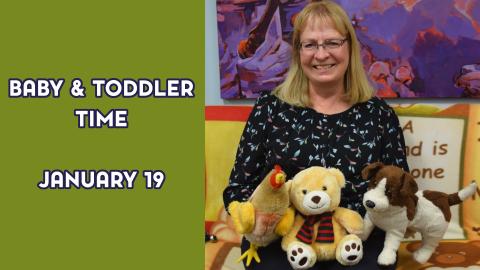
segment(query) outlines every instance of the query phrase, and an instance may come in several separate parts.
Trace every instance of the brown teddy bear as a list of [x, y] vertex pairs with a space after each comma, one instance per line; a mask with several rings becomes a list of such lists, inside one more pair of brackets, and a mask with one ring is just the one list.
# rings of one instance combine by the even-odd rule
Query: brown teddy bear
[[313, 266], [317, 261], [336, 260], [343, 265], [356, 265], [363, 256], [363, 249], [362, 242], [356, 234], [361, 234], [363, 230], [363, 221], [361, 216], [356, 212], [345, 208], [339, 207], [341, 190], [345, 185], [345, 179], [340, 170], [333, 168], [311, 167], [301, 171], [291, 180], [290, 193], [290, 200], [297, 211], [292, 229], [282, 238], [282, 247], [287, 253], [289, 262], [294, 269], [307, 269]]

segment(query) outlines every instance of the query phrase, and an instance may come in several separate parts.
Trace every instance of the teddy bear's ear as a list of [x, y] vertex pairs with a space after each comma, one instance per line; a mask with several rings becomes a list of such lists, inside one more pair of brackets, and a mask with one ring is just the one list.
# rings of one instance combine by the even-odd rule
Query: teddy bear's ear
[[329, 167], [328, 172], [335, 176], [336, 179], [338, 184], [341, 188], [345, 187], [345, 178], [343, 174], [339, 169], [335, 168], [330, 168]]
[[381, 162], [376, 162], [368, 165], [363, 169], [361, 173], [362, 177], [364, 180], [368, 180], [372, 178], [373, 176], [377, 174], [377, 172], [385, 165]]
[[292, 180], [288, 180], [284, 183], [286, 184], [284, 184], [288, 194], [289, 194], [292, 186], [293, 182]]

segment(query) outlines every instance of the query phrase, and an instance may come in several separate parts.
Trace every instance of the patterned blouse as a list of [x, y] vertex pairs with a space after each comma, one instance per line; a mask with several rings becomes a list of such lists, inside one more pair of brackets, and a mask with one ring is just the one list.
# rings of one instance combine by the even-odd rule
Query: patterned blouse
[[367, 182], [361, 178], [361, 170], [366, 164], [378, 161], [399, 166], [409, 172], [408, 165], [406, 161], [404, 137], [397, 117], [392, 108], [379, 98], [374, 97], [366, 102], [356, 104], [344, 112], [330, 115], [319, 113], [312, 109], [293, 106], [282, 101], [272, 94], [264, 94], [257, 99], [241, 137], [234, 164], [229, 181], [223, 195], [226, 209], [231, 201], [246, 201], [260, 182], [276, 163], [280, 165], [290, 179], [301, 170], [312, 166], [335, 167], [341, 170], [345, 176], [346, 182], [346, 187], [342, 189], [341, 206], [355, 210], [363, 215], [365, 211], [362, 205], [362, 198], [367, 188]]

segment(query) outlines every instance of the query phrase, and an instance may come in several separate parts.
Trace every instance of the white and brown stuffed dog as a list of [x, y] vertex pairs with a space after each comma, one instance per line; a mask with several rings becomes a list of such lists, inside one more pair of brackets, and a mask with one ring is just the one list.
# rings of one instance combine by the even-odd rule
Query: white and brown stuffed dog
[[398, 167], [377, 162], [369, 165], [362, 170], [362, 177], [366, 180], [370, 180], [368, 190], [364, 195], [363, 202], [367, 212], [364, 218], [364, 229], [363, 240], [367, 239], [375, 225], [386, 232], [384, 247], [376, 262], [381, 265], [391, 265], [395, 263], [397, 250], [405, 234], [414, 231], [420, 232], [422, 239], [422, 245], [413, 255], [415, 260], [420, 263], [425, 263], [430, 257], [443, 237], [451, 217], [450, 206], [460, 203], [474, 194], [478, 185], [474, 182], [456, 193], [446, 194], [441, 192], [425, 190], [419, 190], [413, 176]]
[[339, 207], [341, 191], [345, 184], [344, 176], [339, 169], [319, 167], [317, 166], [308, 168], [297, 173], [291, 181], [290, 190], [290, 200], [297, 211], [293, 228], [282, 238], [282, 247], [287, 253], [289, 263], [295, 269], [307, 269], [313, 266], [317, 261], [336, 260], [343, 265], [355, 265], [362, 259], [363, 253], [362, 241], [356, 234], [363, 233], [363, 220], [358, 213], [347, 208]]

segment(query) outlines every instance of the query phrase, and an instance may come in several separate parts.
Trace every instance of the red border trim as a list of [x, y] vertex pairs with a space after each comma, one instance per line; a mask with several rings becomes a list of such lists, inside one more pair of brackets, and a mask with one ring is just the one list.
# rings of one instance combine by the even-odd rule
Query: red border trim
[[249, 115], [252, 110], [252, 106], [205, 106], [205, 121], [234, 121], [247, 122]]
[[206, 233], [211, 233], [211, 229], [212, 225], [216, 222], [212, 221], [209, 221], [205, 220], [204, 222], [205, 230]]

